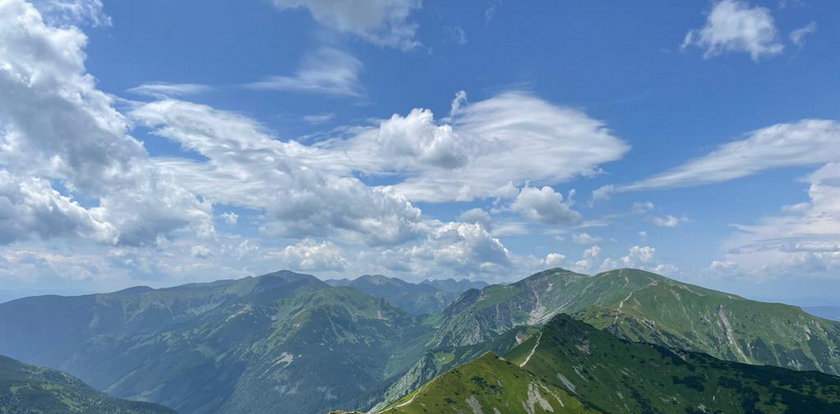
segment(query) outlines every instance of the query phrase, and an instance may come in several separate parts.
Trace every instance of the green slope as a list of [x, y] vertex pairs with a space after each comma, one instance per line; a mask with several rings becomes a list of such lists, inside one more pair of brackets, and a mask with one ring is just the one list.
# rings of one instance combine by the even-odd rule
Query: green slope
[[812, 371], [802, 372], [767, 366], [757, 366], [720, 360], [705, 354], [685, 351], [673, 351], [661, 346], [626, 341], [565, 315], [560, 314], [548, 323], [539, 335], [518, 346], [507, 355], [510, 360], [541, 378], [548, 378], [583, 400], [604, 411], [614, 413], [669, 413], [716, 412], [807, 413], [840, 412], [840, 378]]
[[19, 413], [69, 413], [94, 414], [175, 414], [173, 410], [154, 404], [116, 399], [94, 390], [79, 380], [62, 372], [25, 364], [0, 355], [0, 413], [6, 414]]
[[[456, 356], [449, 366], [467, 362], [458, 358], [457, 348], [471, 347], [474, 353], [491, 349], [503, 353], [505, 349], [488, 347], [494, 339], [516, 327], [542, 324], [558, 313], [568, 313], [599, 328], [603, 328], [623, 338], [707, 353], [718, 358], [740, 362], [771, 365], [800, 370], [818, 370], [831, 374], [840, 374], [840, 323], [813, 316], [796, 307], [752, 301], [733, 295], [693, 286], [640, 270], [622, 269], [588, 276], [561, 269], [549, 269], [509, 285], [493, 285], [480, 290], [474, 289], [466, 292], [436, 317], [435, 324], [437, 329], [426, 345], [428, 352], [453, 352]], [[447, 368], [432, 364], [429, 357], [421, 360], [387, 391], [385, 404], [400, 397]]]
[[794, 371], [776, 367], [752, 365], [720, 360], [705, 354], [672, 350], [659, 346], [623, 340], [562, 313], [549, 321], [540, 332], [514, 348], [502, 359], [489, 353], [446, 372], [378, 413], [491, 413], [592, 412], [615, 413], [829, 413], [840, 412], [840, 378], [816, 372]]
[[488, 352], [499, 354], [505, 353], [537, 332], [538, 328], [521, 326], [514, 328], [490, 341], [474, 345], [451, 347], [444, 347], [428, 350], [423, 355], [410, 369], [388, 388], [382, 401], [373, 408], [380, 409], [389, 403], [398, 399], [435, 377], [440, 373]]
[[569, 313], [600, 328], [605, 328], [623, 338], [704, 352], [719, 358], [748, 363], [773, 365], [800, 370], [816, 370], [836, 375], [840, 374], [840, 323], [816, 317], [792, 306], [759, 302], [679, 282], [651, 273], [638, 270], [624, 269], [607, 272], [590, 277], [558, 269], [539, 273], [509, 286], [491, 286], [481, 291], [469, 291], [443, 312], [444, 318], [430, 346], [456, 346], [480, 343], [515, 326], [539, 324], [558, 313]]
[[771, 365], [800, 370], [815, 370], [840, 376], [840, 323], [816, 317], [794, 306], [753, 301], [729, 294], [693, 286], [641, 271], [619, 270], [594, 276], [595, 280], [612, 279], [628, 285], [641, 279], [646, 283], [643, 287], [632, 289], [620, 300], [603, 301], [578, 313], [578, 318], [629, 340], [659, 344], [679, 349], [700, 351], [722, 359], [760, 365]]
[[[437, 287], [431, 282], [418, 284], [407, 282], [397, 278], [392, 278], [381, 275], [364, 275], [352, 280], [345, 279], [325, 281], [331, 286], [349, 286], [377, 297], [385, 298], [395, 305], [408, 312], [415, 315], [435, 313], [443, 309], [461, 294], [464, 290], [444, 290]], [[453, 281], [450, 286], [458, 283]]]
[[491, 353], [486, 353], [477, 359], [452, 369], [427, 383], [401, 400], [379, 412], [388, 414], [441, 413], [507, 413], [511, 414], [560, 413], [593, 413], [598, 412], [587, 408], [574, 396], [564, 389], [529, 372]]
[[336, 406], [367, 408], [380, 399], [386, 387], [420, 358], [428, 331], [418, 320], [385, 301], [348, 287], [331, 287], [312, 276], [283, 272], [253, 278], [156, 290], [146, 288], [86, 297], [37, 297], [0, 304], [0, 351], [20, 359], [64, 370], [115, 396], [164, 404], [183, 413], [247, 413], [256, 412], [317, 413]]

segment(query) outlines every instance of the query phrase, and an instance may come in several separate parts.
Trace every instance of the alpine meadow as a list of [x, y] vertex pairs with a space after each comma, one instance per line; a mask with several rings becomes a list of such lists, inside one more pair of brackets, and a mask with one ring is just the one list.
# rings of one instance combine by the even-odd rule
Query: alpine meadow
[[304, 0], [0, 0], [0, 414], [840, 414], [840, 65], [840, 3], [830, 0], [562, 1]]

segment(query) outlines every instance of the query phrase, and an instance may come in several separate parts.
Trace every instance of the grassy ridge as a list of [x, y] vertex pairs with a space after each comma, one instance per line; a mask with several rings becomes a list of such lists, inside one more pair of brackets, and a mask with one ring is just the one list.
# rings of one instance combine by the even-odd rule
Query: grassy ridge
[[721, 360], [696, 352], [676, 352], [660, 346], [626, 341], [561, 313], [549, 321], [539, 333], [514, 348], [502, 360], [490, 353], [448, 371], [381, 411], [388, 414], [467, 412], [519, 413], [566, 412], [641, 413], [725, 413], [748, 412], [775, 413], [825, 413], [840, 412], [840, 378], [816, 372], [802, 372], [767, 366], [757, 366]]
[[0, 413], [69, 413], [92, 414], [175, 414], [173, 410], [154, 404], [116, 399], [96, 391], [79, 380], [62, 372], [25, 364], [0, 355]]

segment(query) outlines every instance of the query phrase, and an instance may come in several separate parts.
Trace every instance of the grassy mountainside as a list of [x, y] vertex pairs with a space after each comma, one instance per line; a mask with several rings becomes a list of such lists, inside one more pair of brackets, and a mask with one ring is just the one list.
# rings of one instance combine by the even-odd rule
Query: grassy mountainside
[[641, 270], [624, 269], [607, 272], [590, 277], [558, 269], [539, 273], [509, 286], [491, 286], [480, 291], [469, 291], [444, 311], [444, 320], [432, 339], [432, 346], [473, 344], [482, 342], [518, 325], [542, 323], [555, 314], [569, 313], [599, 328], [604, 328], [624, 338], [703, 352], [722, 359], [755, 364], [766, 364], [801, 370], [816, 370], [835, 375], [840, 374], [840, 324], [811, 315], [794, 306], [759, 302], [683, 283]]
[[538, 328], [521, 326], [514, 328], [490, 341], [474, 345], [451, 347], [445, 347], [427, 350], [419, 360], [398, 380], [391, 385], [385, 393], [383, 400], [374, 408], [379, 409], [396, 400], [435, 377], [440, 373], [489, 352], [500, 354], [505, 353], [534, 334], [538, 332]]
[[549, 269], [509, 285], [495, 285], [467, 291], [436, 317], [436, 330], [426, 345], [428, 353], [452, 352], [455, 356], [448, 366], [442, 367], [427, 357], [420, 360], [401, 378], [388, 389], [384, 404], [392, 402], [449, 367], [466, 362], [469, 354], [454, 351], [468, 347], [474, 354], [491, 349], [502, 354], [506, 349], [489, 346], [496, 338], [517, 327], [539, 325], [560, 313], [567, 313], [626, 339], [707, 353], [720, 359], [755, 364], [764, 364], [802, 370], [816, 370], [835, 375], [840, 373], [840, 323], [813, 316], [793, 306], [758, 302], [672, 280], [652, 273], [630, 269], [622, 269], [588, 276], [561, 269]]
[[367, 408], [380, 398], [385, 388], [419, 358], [428, 331], [415, 318], [385, 301], [348, 287], [333, 288], [311, 276], [284, 272], [259, 277], [157, 290], [142, 288], [103, 295], [76, 297], [36, 297], [0, 304], [0, 352], [28, 361], [63, 370], [77, 376], [97, 388], [119, 397], [158, 402], [184, 413], [239, 413], [262, 412], [315, 413], [336, 406]]
[[427, 279], [419, 283], [430, 285], [442, 290], [459, 294], [471, 289], [481, 289], [489, 285], [487, 283], [480, 280], [474, 280], [464, 279], [456, 280], [452, 278], [446, 279]]
[[593, 413], [598, 412], [587, 408], [571, 393], [551, 381], [547, 381], [492, 353], [488, 352], [473, 361], [450, 370], [430, 381], [411, 394], [379, 412], [391, 414], [482, 412], [491, 413], [529, 414], [542, 413]]
[[540, 332], [513, 349], [502, 360], [490, 353], [448, 371], [381, 411], [387, 413], [442, 413], [475, 412], [512, 413], [571, 412], [636, 413], [733, 413], [738, 412], [793, 413], [840, 412], [840, 378], [816, 372], [804, 372], [766, 366], [756, 366], [720, 360], [701, 353], [673, 351], [661, 346], [625, 341], [562, 313], [550, 320]]
[[0, 413], [69, 413], [94, 414], [175, 414], [173, 410], [155, 404], [115, 399], [95, 390], [74, 377], [59, 371], [29, 365], [0, 355]]
[[[397, 278], [392, 278], [381, 275], [364, 275], [352, 280], [345, 279], [325, 281], [331, 286], [349, 286], [374, 296], [384, 298], [404, 310], [415, 315], [435, 313], [443, 309], [461, 294], [464, 290], [444, 290], [431, 283], [422, 283], [418, 284], [407, 282]], [[458, 285], [447, 284], [450, 289]]]

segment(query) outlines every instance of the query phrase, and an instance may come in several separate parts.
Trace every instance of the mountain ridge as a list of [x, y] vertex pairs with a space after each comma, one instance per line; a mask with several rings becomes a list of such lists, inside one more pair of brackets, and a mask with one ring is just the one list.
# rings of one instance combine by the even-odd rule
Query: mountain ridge
[[0, 413], [34, 413], [38, 412], [51, 413], [110, 414], [175, 414], [174, 410], [155, 404], [143, 402], [117, 399], [95, 390], [81, 381], [60, 371], [34, 366], [0, 355]]
[[671, 350], [662, 346], [627, 341], [564, 314], [558, 314], [545, 324], [539, 333], [515, 347], [503, 357], [488, 353], [449, 370], [375, 413], [406, 414], [430, 412], [486, 412], [515, 414], [599, 412], [606, 413], [676, 413], [745, 412], [790, 413], [832, 412], [840, 410], [840, 378], [817, 372], [794, 371], [776, 367], [758, 366], [720, 360], [701, 353]]

